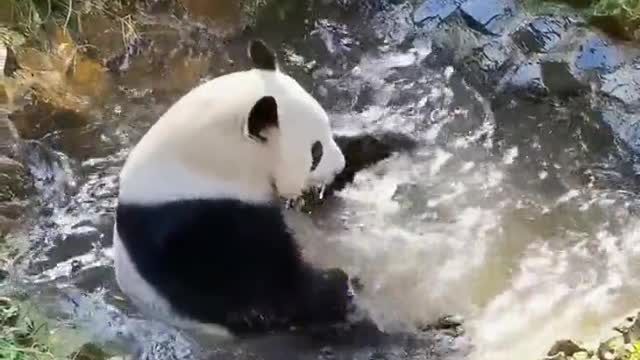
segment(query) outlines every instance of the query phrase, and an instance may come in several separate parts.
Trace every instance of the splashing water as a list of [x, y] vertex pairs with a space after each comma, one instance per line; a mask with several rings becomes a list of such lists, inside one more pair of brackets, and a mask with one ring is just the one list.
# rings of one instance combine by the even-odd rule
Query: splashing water
[[[410, 5], [403, 4], [386, 8], [373, 18], [371, 28], [377, 45], [354, 61], [350, 56], [351, 45], [360, 41], [346, 26], [325, 18], [317, 22], [315, 31], [332, 57], [342, 59], [337, 65], [328, 60], [312, 73], [315, 92], [331, 113], [336, 131], [342, 134], [391, 130], [414, 136], [421, 144], [413, 154], [396, 155], [357, 175], [354, 183], [328, 201], [329, 210], [311, 218], [292, 211], [290, 221], [300, 237], [306, 257], [322, 266], [339, 266], [363, 281], [364, 289], [359, 299], [384, 329], [396, 330], [409, 324], [431, 322], [445, 314], [463, 314], [474, 346], [472, 360], [504, 360], [539, 357], [558, 338], [596, 339], [607, 325], [637, 308], [640, 285], [633, 275], [640, 272], [640, 221], [637, 216], [640, 199], [627, 189], [577, 181], [571, 173], [579, 165], [596, 168], [600, 163], [567, 160], [555, 153], [569, 147], [556, 138], [538, 139], [511, 124], [531, 121], [532, 111], [508, 122], [493, 111], [490, 104], [466, 84], [452, 68], [431, 69], [422, 62], [432, 53], [428, 39], [417, 37], [407, 45], [412, 25]], [[59, 233], [69, 235], [88, 230], [76, 224], [114, 209], [118, 172], [127, 149], [106, 158], [92, 159], [73, 166], [58, 165], [53, 183], [64, 193], [70, 183], [77, 191], [73, 199], [64, 198], [49, 217]], [[136, 341], [175, 342], [172, 352], [188, 359], [193, 355], [178, 334], [155, 326], [104, 303], [111, 297], [92, 286], [89, 299], [74, 294], [73, 309], [63, 310], [91, 329], [96, 338], [116, 338], [124, 334], [138, 334]], [[27, 279], [38, 286], [49, 284], [61, 291], [87, 281], [69, 275], [75, 259], [88, 269], [109, 268], [111, 261], [109, 226], [90, 250], [71, 254]], [[126, 140], [122, 145], [128, 148], [141, 131], [133, 121], [117, 128]], [[30, 234], [46, 245], [56, 244], [50, 227]], [[33, 250], [31, 262], [48, 261], [44, 245]], [[299, 64], [307, 64], [303, 56], [290, 52]], [[98, 288], [115, 288], [100, 279]], [[44, 169], [33, 160], [37, 175]], [[84, 180], [73, 173], [88, 174]], [[603, 173], [612, 171], [602, 165]]]

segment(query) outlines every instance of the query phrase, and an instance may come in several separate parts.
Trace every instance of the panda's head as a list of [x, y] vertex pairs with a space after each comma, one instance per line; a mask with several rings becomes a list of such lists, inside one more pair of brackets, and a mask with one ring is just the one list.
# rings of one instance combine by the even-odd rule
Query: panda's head
[[250, 109], [243, 127], [244, 135], [261, 147], [263, 151], [271, 153], [274, 163], [272, 174], [273, 184], [279, 196], [290, 198], [300, 195], [303, 190], [311, 186], [318, 185], [331, 181], [345, 167], [345, 158], [333, 138], [328, 116], [320, 104], [292, 78], [279, 71], [275, 53], [260, 41], [254, 41], [249, 44], [248, 53], [255, 71], [258, 71], [265, 81], [264, 95], [259, 98]]
[[220, 76], [197, 86], [170, 107], [141, 139], [129, 155], [120, 176], [120, 200], [139, 203], [162, 202], [182, 199], [205, 198], [233, 198], [245, 201], [269, 201], [276, 195], [286, 198], [297, 198], [308, 187], [329, 182], [346, 166], [344, 156], [333, 139], [328, 116], [319, 103], [291, 77], [279, 70], [274, 52], [260, 40], [249, 43], [248, 53], [254, 68]]

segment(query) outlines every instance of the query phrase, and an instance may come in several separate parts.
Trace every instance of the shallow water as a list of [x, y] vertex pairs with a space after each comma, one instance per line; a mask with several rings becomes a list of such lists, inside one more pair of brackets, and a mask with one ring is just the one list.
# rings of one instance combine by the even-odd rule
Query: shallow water
[[[391, 130], [410, 134], [421, 143], [415, 153], [396, 155], [357, 175], [355, 181], [310, 216], [291, 212], [291, 225], [299, 232], [306, 256], [319, 265], [338, 266], [361, 278], [365, 287], [360, 300], [384, 329], [397, 330], [408, 324], [429, 322], [449, 313], [463, 314], [473, 350], [469, 356], [472, 360], [537, 358], [558, 338], [596, 339], [607, 325], [638, 308], [639, 285], [634, 276], [640, 269], [640, 199], [631, 179], [638, 174], [629, 155], [605, 129], [599, 127], [584, 104], [528, 104], [515, 101], [493, 105], [468, 86], [449, 65], [425, 61], [432, 53], [428, 34], [421, 34], [411, 24], [412, 6], [406, 3], [345, 11], [320, 7], [306, 39], [274, 26], [264, 30], [258, 22], [254, 31], [275, 42], [285, 38], [284, 67], [302, 81], [329, 110], [337, 132], [342, 134]], [[51, 313], [86, 328], [88, 337], [125, 346], [129, 341], [151, 343], [146, 350], [157, 358], [189, 358], [191, 346], [178, 334], [142, 319], [118, 297], [111, 268], [111, 217], [117, 191], [117, 173], [128, 150], [177, 94], [155, 99], [143, 91], [130, 90], [116, 96], [99, 113], [99, 138], [86, 140], [85, 147], [63, 146], [51, 151], [51, 144], [32, 146], [29, 159], [43, 201], [12, 237], [25, 241], [25, 254], [16, 264], [20, 287], [36, 295]], [[456, 359], [466, 353], [470, 345], [462, 338], [447, 344]], [[244, 38], [231, 38], [226, 56], [242, 57]], [[424, 354], [408, 357], [405, 353], [390, 358], [424, 358]], [[365, 27], [359, 21], [364, 15], [372, 19]], [[352, 358], [366, 356], [355, 351]], [[244, 359], [240, 353], [229, 358]]]

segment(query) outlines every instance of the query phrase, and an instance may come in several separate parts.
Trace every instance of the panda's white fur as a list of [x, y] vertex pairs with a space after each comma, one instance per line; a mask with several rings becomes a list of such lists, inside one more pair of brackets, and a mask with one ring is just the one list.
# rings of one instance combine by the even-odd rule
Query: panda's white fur
[[[309, 186], [328, 182], [346, 166], [344, 156], [333, 139], [328, 117], [319, 103], [292, 78], [275, 68], [275, 57], [262, 42], [253, 42], [249, 49], [255, 68], [218, 77], [193, 89], [167, 110], [131, 151], [121, 172], [119, 201], [114, 236], [116, 278], [122, 291], [147, 313], [181, 326], [218, 324], [236, 333], [266, 330], [273, 327], [342, 320], [348, 301], [346, 276], [342, 271], [314, 269], [300, 258], [294, 239], [282, 221], [282, 214], [273, 200], [278, 197], [296, 198]], [[258, 134], [250, 134], [250, 114], [262, 103], [254, 118], [264, 122]], [[311, 149], [318, 140], [322, 145], [322, 157], [313, 171]], [[277, 107], [277, 127], [267, 121], [273, 108], [274, 100]]]
[[[296, 198], [307, 186], [330, 181], [345, 165], [344, 156], [333, 139], [327, 114], [318, 102], [291, 77], [279, 71], [252, 69], [218, 77], [195, 88], [175, 103], [148, 132], [131, 152], [121, 173], [120, 198], [138, 202], [156, 202], [177, 199], [230, 197], [246, 201], [267, 201], [273, 196], [272, 181], [274, 181], [279, 195], [286, 198]], [[266, 135], [270, 140], [265, 146], [248, 136], [246, 127], [249, 110], [264, 95], [274, 96], [278, 105], [278, 127]], [[323, 142], [324, 154], [318, 167], [311, 173], [311, 146], [315, 140]]]

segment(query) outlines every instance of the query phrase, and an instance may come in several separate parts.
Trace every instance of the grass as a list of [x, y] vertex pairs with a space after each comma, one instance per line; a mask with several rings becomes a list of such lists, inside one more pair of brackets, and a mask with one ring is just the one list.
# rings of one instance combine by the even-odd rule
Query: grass
[[593, 25], [601, 29], [614, 37], [625, 40], [633, 40], [640, 41], [640, 0], [528, 0], [529, 7], [535, 11], [561, 10], [563, 6], [570, 6], [576, 9], [580, 13]]
[[34, 360], [55, 359], [55, 356], [50, 352], [49, 347], [45, 344], [48, 330], [46, 323], [37, 323], [29, 317], [27, 312], [19, 305], [15, 302], [8, 298], [0, 298], [0, 359], [15, 360]]
[[82, 19], [85, 14], [96, 14], [120, 20], [123, 34], [133, 33], [135, 27], [131, 14], [135, 12], [137, 1], [133, 0], [0, 0], [0, 28], [5, 27], [23, 34], [23, 35], [37, 38], [44, 25], [52, 24], [72, 32], [82, 32]]

